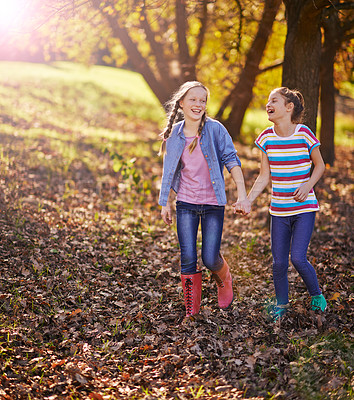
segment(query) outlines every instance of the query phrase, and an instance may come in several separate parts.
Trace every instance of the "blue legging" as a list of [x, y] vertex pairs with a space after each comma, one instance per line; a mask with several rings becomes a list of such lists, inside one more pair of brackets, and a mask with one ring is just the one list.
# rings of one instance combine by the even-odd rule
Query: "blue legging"
[[195, 274], [197, 271], [197, 237], [199, 224], [201, 224], [202, 238], [202, 259], [205, 266], [212, 271], [216, 271], [222, 268], [223, 264], [223, 260], [220, 254], [220, 250], [224, 217], [224, 206], [202, 205], [198, 205], [177, 201], [176, 205], [177, 227], [177, 232], [179, 241], [181, 256], [181, 274]]
[[291, 248], [291, 262], [302, 278], [311, 296], [313, 296], [321, 294], [315, 270], [307, 259], [307, 252], [314, 226], [315, 218], [315, 212], [309, 212], [285, 217], [271, 216], [271, 238], [273, 261], [273, 278], [278, 306], [279, 305], [288, 303], [288, 277], [289, 253]]

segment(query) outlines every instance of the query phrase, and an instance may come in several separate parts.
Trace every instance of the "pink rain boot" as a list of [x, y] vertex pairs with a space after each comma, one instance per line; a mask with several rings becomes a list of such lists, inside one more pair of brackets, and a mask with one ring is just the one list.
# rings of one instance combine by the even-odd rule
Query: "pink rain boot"
[[181, 274], [182, 286], [183, 286], [184, 296], [186, 311], [186, 316], [188, 317], [199, 313], [201, 301], [202, 287], [202, 272], [200, 271], [195, 274], [189, 275], [185, 275]]
[[213, 272], [212, 275], [216, 282], [218, 287], [218, 303], [220, 308], [226, 309], [232, 305], [233, 299], [232, 277], [230, 273], [229, 267], [227, 263], [223, 257], [224, 263], [222, 267], [219, 271]]

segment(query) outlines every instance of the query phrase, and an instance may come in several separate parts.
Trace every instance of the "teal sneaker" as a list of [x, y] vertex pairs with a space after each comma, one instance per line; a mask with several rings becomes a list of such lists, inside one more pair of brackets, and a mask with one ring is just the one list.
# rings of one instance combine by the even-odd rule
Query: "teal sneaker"
[[315, 311], [325, 311], [326, 307], [327, 307], [327, 303], [323, 295], [321, 294], [322, 295], [312, 296], [311, 303], [311, 309]]
[[286, 305], [274, 306], [269, 309], [269, 314], [274, 322], [280, 319], [287, 313], [289, 306], [289, 304]]

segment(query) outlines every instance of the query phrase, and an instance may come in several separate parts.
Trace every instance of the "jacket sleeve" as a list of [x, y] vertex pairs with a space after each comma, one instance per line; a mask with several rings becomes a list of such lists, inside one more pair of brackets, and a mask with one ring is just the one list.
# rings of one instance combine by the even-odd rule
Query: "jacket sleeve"
[[221, 154], [221, 160], [224, 165], [227, 169], [229, 173], [233, 167], [237, 166], [241, 166], [241, 162], [238, 156], [231, 137], [225, 127], [220, 123], [220, 131], [218, 136], [219, 138], [219, 143]]

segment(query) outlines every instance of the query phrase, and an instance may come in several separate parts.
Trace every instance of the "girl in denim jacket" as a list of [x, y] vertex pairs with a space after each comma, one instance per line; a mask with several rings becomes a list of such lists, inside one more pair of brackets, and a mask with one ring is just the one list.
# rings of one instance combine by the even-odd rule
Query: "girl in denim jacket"
[[[218, 287], [218, 303], [221, 309], [227, 309], [233, 301], [232, 279], [228, 264], [220, 253], [220, 249], [226, 200], [223, 172], [224, 165], [230, 173], [237, 187], [238, 195], [237, 210], [244, 214], [250, 213], [250, 203], [247, 198], [241, 164], [229, 134], [222, 124], [206, 116], [206, 105], [209, 93], [207, 88], [196, 80], [183, 84], [169, 102], [170, 110], [167, 126], [161, 135], [162, 139], [160, 154], [164, 154], [163, 172], [159, 203], [162, 207], [161, 215], [167, 225], [172, 225], [172, 192], [177, 193], [176, 211], [177, 217], [177, 231], [181, 254], [181, 276], [187, 317], [197, 314], [200, 308], [202, 287], [202, 273], [197, 266], [197, 235], [199, 224], [201, 224], [202, 240], [202, 259], [205, 266], [211, 271]], [[174, 125], [178, 112], [183, 112], [184, 119]]]

